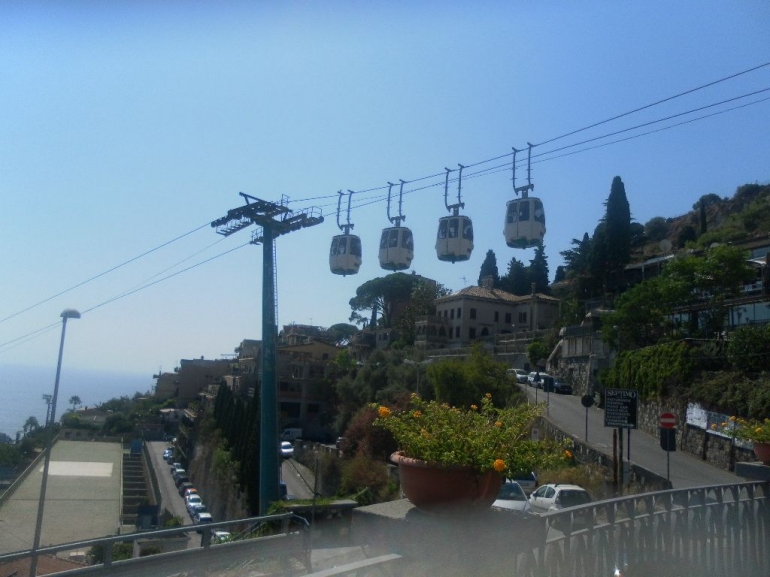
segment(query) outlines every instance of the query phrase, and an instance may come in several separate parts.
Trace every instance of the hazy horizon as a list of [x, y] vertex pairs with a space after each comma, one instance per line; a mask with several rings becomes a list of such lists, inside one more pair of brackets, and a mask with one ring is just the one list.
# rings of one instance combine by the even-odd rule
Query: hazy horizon
[[[56, 366], [33, 366], [21, 364], [2, 364], [0, 368], [0, 384], [5, 392], [4, 401], [0, 407], [0, 431], [15, 439], [17, 431], [21, 431], [26, 420], [33, 415], [42, 426], [46, 413], [46, 404], [43, 398], [43, 394], [53, 394]], [[57, 420], [72, 406], [67, 401], [73, 396], [79, 396], [83, 406], [93, 406], [117, 397], [132, 396], [137, 392], [152, 391], [155, 384], [151, 374], [72, 368], [63, 366], [60, 378], [59, 392], [55, 416]]]

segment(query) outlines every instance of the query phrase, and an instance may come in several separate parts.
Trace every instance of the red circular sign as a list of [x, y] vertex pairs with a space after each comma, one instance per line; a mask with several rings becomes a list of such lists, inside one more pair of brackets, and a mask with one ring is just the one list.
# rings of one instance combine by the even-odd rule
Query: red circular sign
[[673, 428], [676, 426], [677, 420], [676, 416], [672, 413], [663, 413], [660, 418], [660, 426], [664, 428]]

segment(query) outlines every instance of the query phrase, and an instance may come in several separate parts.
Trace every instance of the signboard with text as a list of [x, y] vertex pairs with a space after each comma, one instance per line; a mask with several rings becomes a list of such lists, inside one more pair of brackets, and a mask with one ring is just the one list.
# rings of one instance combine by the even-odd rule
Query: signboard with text
[[632, 429], [637, 429], [637, 421], [638, 391], [634, 389], [608, 389], [604, 390], [604, 427], [610, 427]]

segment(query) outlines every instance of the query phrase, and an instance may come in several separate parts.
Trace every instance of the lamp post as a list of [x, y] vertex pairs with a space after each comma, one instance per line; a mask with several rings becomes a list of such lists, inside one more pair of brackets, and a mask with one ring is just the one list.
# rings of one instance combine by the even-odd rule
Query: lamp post
[[417, 374], [416, 393], [419, 394], [420, 384], [420, 379], [423, 366], [427, 365], [433, 362], [434, 358], [432, 358], [421, 361], [416, 361], [409, 359], [404, 359], [404, 363], [409, 365], [413, 365], [417, 367]]
[[67, 319], [78, 319], [82, 316], [76, 309], [66, 309], [61, 313], [62, 323], [62, 328], [57, 367], [53, 394], [50, 407], [50, 414], [48, 418], [48, 422], [51, 426], [47, 428], [46, 435], [46, 443], [43, 473], [40, 492], [36, 524], [33, 544], [31, 554], [30, 573], [30, 577], [36, 577], [38, 555], [37, 554], [40, 544], [44, 508], [53, 437], [53, 424], [55, 421], [55, 415], [61, 369], [63, 349], [66, 330]]

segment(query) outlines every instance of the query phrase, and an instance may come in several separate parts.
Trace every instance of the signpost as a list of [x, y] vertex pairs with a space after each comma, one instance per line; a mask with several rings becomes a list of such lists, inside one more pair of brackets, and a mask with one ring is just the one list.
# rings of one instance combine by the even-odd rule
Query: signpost
[[614, 453], [613, 461], [617, 464], [619, 460], [619, 467], [621, 475], [625, 476], [625, 469], [623, 464], [622, 429], [629, 429], [629, 448], [630, 446], [630, 429], [637, 429], [638, 407], [638, 391], [634, 389], [611, 389], [607, 388], [604, 395], [605, 401], [605, 427], [612, 427], [617, 429], [617, 435], [619, 446], [619, 452]]
[[670, 483], [670, 454], [672, 451], [676, 451], [676, 432], [677, 416], [671, 413], [667, 412], [661, 415], [660, 420], [660, 445], [667, 455], [667, 479]]
[[585, 441], [588, 442], [588, 409], [593, 406], [595, 401], [593, 395], [586, 394], [581, 397], [581, 403], [585, 408]]

